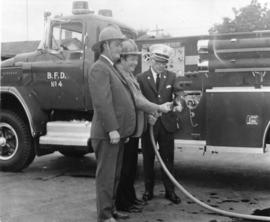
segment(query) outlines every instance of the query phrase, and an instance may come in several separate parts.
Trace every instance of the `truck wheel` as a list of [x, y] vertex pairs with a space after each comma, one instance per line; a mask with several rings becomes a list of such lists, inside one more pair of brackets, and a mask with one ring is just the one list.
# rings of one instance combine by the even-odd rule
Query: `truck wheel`
[[[24, 167], [25, 168], [29, 166], [34, 160], [36, 156], [36, 153], [34, 148], [33, 148], [30, 155], [29, 156], [29, 157]], [[33, 144], [32, 146], [34, 147]]]
[[35, 156], [33, 146], [32, 139], [29, 128], [27, 125], [19, 115], [11, 111], [6, 110], [2, 110], [0, 114], [0, 169], [6, 171], [19, 171], [27, 167], [33, 160]]
[[80, 150], [59, 150], [59, 152], [65, 156], [70, 157], [81, 158], [87, 154], [88, 152]]

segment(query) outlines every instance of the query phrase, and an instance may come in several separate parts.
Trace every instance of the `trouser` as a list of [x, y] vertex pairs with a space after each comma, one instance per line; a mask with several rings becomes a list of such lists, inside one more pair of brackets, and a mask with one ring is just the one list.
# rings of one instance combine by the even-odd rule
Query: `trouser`
[[134, 186], [137, 171], [138, 151], [138, 146], [139, 138], [130, 138], [129, 142], [124, 145], [124, 154], [122, 167], [119, 185], [118, 186], [116, 200], [116, 208], [120, 209], [123, 208], [131, 206], [134, 202], [136, 198], [136, 192]]
[[[159, 118], [154, 126], [154, 134], [155, 142], [159, 144], [159, 152], [166, 166], [171, 173], [174, 174], [174, 134], [167, 131], [164, 127]], [[144, 174], [145, 189], [153, 193], [155, 175], [154, 172], [154, 165], [155, 155], [152, 143], [150, 137], [149, 125], [147, 131], [143, 134], [142, 139], [143, 164]], [[174, 191], [174, 186], [163, 170], [162, 171], [162, 179], [166, 192], [170, 192]]]
[[119, 182], [122, 164], [124, 147], [122, 139], [118, 144], [110, 144], [108, 140], [96, 139], [92, 139], [91, 141], [93, 149], [95, 153], [97, 162], [96, 177], [96, 196], [97, 210], [98, 222], [101, 222], [107, 219], [112, 217], [112, 214], [115, 209], [115, 202], [117, 187]]

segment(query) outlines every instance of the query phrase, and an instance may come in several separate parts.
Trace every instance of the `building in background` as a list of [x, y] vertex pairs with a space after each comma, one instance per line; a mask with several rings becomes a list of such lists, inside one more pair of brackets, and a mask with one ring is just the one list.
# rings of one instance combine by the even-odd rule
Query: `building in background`
[[11, 42], [7, 42], [1, 43], [1, 59], [2, 61], [7, 59], [13, 57], [18, 54], [21, 53], [31, 52], [36, 50], [40, 42], [39, 40], [35, 41], [25, 41]]

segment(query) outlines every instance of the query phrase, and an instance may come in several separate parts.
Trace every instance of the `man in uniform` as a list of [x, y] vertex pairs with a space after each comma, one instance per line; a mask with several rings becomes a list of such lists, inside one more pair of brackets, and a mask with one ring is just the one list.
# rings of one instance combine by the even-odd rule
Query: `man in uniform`
[[[172, 50], [169, 46], [161, 44], [155, 44], [150, 47], [150, 69], [142, 74], [139, 74], [137, 79], [140, 85], [143, 95], [150, 101], [157, 104], [161, 104], [167, 102], [171, 102], [173, 99], [176, 74], [167, 70], [166, 67]], [[159, 145], [159, 151], [167, 167], [171, 173], [173, 173], [174, 151], [174, 133], [177, 129], [176, 113], [172, 112], [170, 112], [161, 115], [157, 120], [154, 126], [154, 136], [156, 141]], [[147, 131], [143, 134], [142, 139], [143, 164], [144, 172], [145, 191], [143, 195], [143, 200], [147, 201], [153, 199], [154, 179], [154, 162], [155, 156], [149, 133], [149, 125]], [[174, 185], [162, 170], [162, 178], [165, 188], [165, 197], [176, 204], [180, 203], [181, 201], [174, 191]]]
[[115, 202], [116, 192], [120, 176], [123, 156], [124, 145], [124, 141], [134, 132], [136, 124], [136, 114], [133, 100], [127, 85], [125, 81], [114, 68], [114, 63], [120, 59], [120, 55], [122, 48], [121, 44], [124, 37], [118, 26], [109, 26], [100, 31], [99, 40], [92, 48], [94, 51], [99, 49], [101, 54], [99, 58], [91, 68], [88, 75], [89, 85], [94, 112], [91, 130], [91, 142], [97, 159], [96, 182], [96, 195], [98, 222], [115, 222], [117, 218], [123, 219], [128, 218], [128, 215], [122, 214], [115, 210]]

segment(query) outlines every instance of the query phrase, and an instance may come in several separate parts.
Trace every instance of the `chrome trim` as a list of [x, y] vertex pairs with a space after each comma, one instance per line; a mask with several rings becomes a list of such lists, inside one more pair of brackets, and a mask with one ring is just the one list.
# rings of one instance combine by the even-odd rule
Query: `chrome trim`
[[215, 72], [247, 72], [262, 71], [270, 71], [270, 68], [268, 67], [264, 67], [266, 68], [229, 68], [219, 69], [215, 69]]
[[267, 132], [270, 126], [270, 121], [268, 121], [268, 123], [266, 127], [265, 128], [262, 141], [263, 147], [263, 151], [266, 152], [266, 140]]
[[256, 153], [263, 154], [264, 152], [262, 148], [263, 147], [239, 147], [223, 146], [211, 146], [207, 145], [206, 147], [206, 151], [209, 152], [224, 152], [241, 153]]
[[208, 60], [204, 60], [204, 61], [198, 63], [197, 65], [200, 71], [201, 70], [208, 70], [209, 68], [209, 61]]
[[220, 49], [216, 50], [216, 53], [227, 53], [242, 52], [255, 52], [270, 51], [270, 47], [266, 47], [264, 48], [243, 48], [233, 49], [235, 48], [231, 49]]
[[202, 94], [202, 91], [200, 90], [184, 90], [184, 94], [187, 95], [191, 94], [200, 95]]
[[39, 139], [39, 143], [45, 145], [55, 145], [76, 146], [87, 146], [89, 141], [91, 137], [91, 122], [87, 121], [77, 121], [73, 120], [75, 121], [59, 121], [47, 122], [46, 127], [46, 131], [47, 131], [46, 135], [40, 137]]
[[214, 87], [211, 89], [206, 89], [206, 93], [221, 92], [270, 92], [270, 87], [255, 88], [253, 87]]
[[0, 88], [0, 92], [7, 92], [13, 94], [19, 101], [22, 105], [25, 111], [29, 122], [31, 133], [34, 138], [35, 134], [33, 127], [32, 116], [23, 98], [19, 92], [15, 87], [11, 87], [1, 86]]
[[241, 147], [221, 146], [216, 146], [206, 145], [206, 141], [202, 140], [185, 140], [175, 139], [174, 141], [176, 149], [177, 148], [183, 148], [184, 151], [195, 150], [193, 149], [198, 150], [206, 152], [220, 152], [227, 153], [225, 152], [238, 153], [258, 153], [263, 154], [264, 152], [265, 151], [261, 148], [263, 147]]
[[205, 152], [205, 149], [206, 141], [202, 140], [187, 140], [175, 139], [174, 142], [175, 148], [181, 150], [183, 152]]
[[198, 53], [208, 53], [208, 50], [209, 40], [199, 40], [197, 44], [197, 49]]
[[46, 145], [55, 145], [72, 146], [87, 146], [88, 144], [88, 140], [91, 138], [82, 137], [84, 136], [79, 136], [72, 134], [66, 134], [66, 135], [48, 136], [41, 136], [39, 139], [39, 144]]
[[[7, 128], [11, 131], [12, 131], [13, 134], [15, 138], [16, 144], [15, 144], [16, 146], [14, 150], [10, 156], [2, 156], [2, 153], [0, 156], [0, 160], [8, 160], [14, 157], [18, 150], [18, 145], [19, 143], [18, 136], [15, 130], [10, 124], [4, 123], [0, 123], [0, 129], [1, 127], [5, 127]], [[2, 146], [6, 146], [7, 145], [7, 141], [5, 139], [5, 144], [0, 145]], [[10, 150], [10, 145], [9, 148]]]
[[204, 147], [206, 145], [206, 141], [202, 140], [187, 140], [175, 139], [174, 141], [175, 145], [182, 146], [187, 146], [196, 147], [194, 146]]

